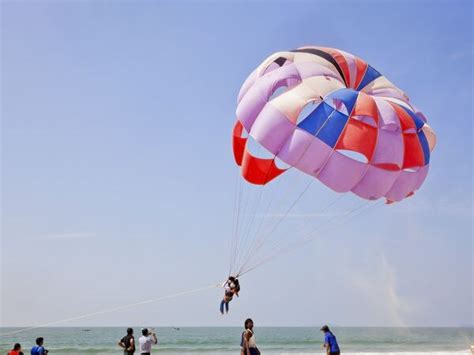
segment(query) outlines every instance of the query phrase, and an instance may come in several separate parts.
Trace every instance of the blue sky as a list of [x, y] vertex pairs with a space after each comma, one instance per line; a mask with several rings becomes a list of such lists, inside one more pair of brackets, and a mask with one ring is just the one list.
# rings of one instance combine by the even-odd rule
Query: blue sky
[[[198, 287], [224, 279], [228, 268], [236, 172], [231, 153], [230, 134], [235, 119], [236, 95], [245, 78], [264, 58], [276, 51], [307, 45], [331, 46], [359, 55], [404, 90], [423, 112], [438, 135], [438, 145], [432, 156], [430, 173], [420, 192], [402, 203], [374, 209], [324, 233], [306, 247], [274, 260], [242, 279], [242, 297], [231, 304], [231, 314], [224, 318], [217, 313], [220, 289], [75, 322], [66, 325], [238, 325], [249, 315], [260, 325], [458, 325], [473, 324], [472, 148], [472, 3], [468, 1], [368, 1], [258, 2], [2, 2], [2, 265], [2, 325], [28, 325], [57, 320]], [[319, 184], [313, 184], [299, 212], [311, 213], [336, 195]], [[350, 196], [335, 209], [342, 212], [357, 200]]]

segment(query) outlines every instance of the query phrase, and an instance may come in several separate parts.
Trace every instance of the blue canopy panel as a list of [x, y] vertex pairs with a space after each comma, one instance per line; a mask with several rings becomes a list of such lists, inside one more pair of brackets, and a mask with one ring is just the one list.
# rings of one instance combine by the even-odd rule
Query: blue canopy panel
[[430, 160], [430, 153], [429, 144], [427, 139], [423, 131], [421, 130], [417, 133], [418, 135], [419, 141], [421, 145], [423, 151], [424, 157], [424, 165], [428, 165]]
[[416, 129], [418, 131], [421, 129], [424, 124], [423, 120], [422, 120], [412, 111], [403, 106], [399, 105], [401, 107], [408, 113], [415, 123]]
[[312, 135], [315, 135], [324, 124], [328, 118], [335, 110], [330, 106], [324, 102], [323, 102], [315, 108], [305, 119], [298, 124], [298, 127], [305, 130]]
[[306, 131], [312, 135], [314, 135], [329, 146], [334, 148], [346, 124], [349, 117], [340, 112], [335, 110], [330, 106], [323, 102], [297, 126]]
[[361, 90], [371, 82], [377, 78], [381, 76], [381, 75], [379, 72], [369, 65], [368, 65], [367, 69], [362, 80], [357, 88], [358, 92], [359, 91]]
[[355, 90], [347, 88], [343, 88], [335, 91], [331, 93], [324, 98], [325, 101], [334, 100], [339, 100], [343, 102], [347, 110], [347, 111], [349, 115], [351, 113], [356, 102], [359, 94], [359, 92]]

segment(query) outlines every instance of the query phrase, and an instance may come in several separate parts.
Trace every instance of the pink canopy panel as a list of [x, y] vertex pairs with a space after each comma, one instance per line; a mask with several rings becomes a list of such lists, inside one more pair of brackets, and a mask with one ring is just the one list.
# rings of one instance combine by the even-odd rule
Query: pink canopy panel
[[[303, 47], [299, 49], [272, 54], [257, 67], [243, 84], [238, 97], [237, 118], [233, 133], [233, 148], [235, 160], [246, 180], [254, 184], [264, 185], [285, 172], [275, 162], [279, 160], [319, 180], [333, 190], [341, 193], [351, 191], [362, 198], [372, 200], [384, 197], [390, 202], [399, 201], [411, 195], [420, 188], [427, 175], [431, 151], [436, 145], [436, 135], [427, 123], [424, 115], [412, 106], [407, 95], [367, 63], [353, 55], [337, 49], [318, 47]], [[273, 155], [273, 159], [262, 159], [251, 154], [248, 149], [248, 136]]]

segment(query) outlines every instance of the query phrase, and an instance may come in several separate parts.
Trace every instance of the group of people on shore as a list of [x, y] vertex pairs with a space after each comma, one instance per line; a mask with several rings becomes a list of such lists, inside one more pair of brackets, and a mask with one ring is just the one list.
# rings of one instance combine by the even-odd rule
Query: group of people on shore
[[[136, 343], [133, 328], [127, 328], [125, 336], [118, 341], [118, 345], [123, 351], [123, 355], [134, 355], [137, 349], [140, 355], [151, 355], [152, 346], [158, 344], [158, 338], [153, 329], [142, 328], [142, 334]], [[245, 320], [244, 325], [244, 330], [241, 335], [240, 348], [240, 355], [262, 355], [257, 346], [254, 330], [254, 322], [251, 318]], [[325, 325], [321, 329], [324, 334], [324, 345], [327, 355], [340, 355], [340, 350], [335, 335], [330, 331], [329, 327]], [[44, 339], [40, 337], [36, 339], [36, 344], [31, 350], [30, 355], [47, 355], [49, 351], [44, 346]], [[8, 355], [24, 355], [20, 344], [16, 343]]]
[[[254, 322], [250, 318], [245, 320], [244, 326], [245, 330], [241, 335], [241, 340], [240, 344], [241, 350], [241, 355], [260, 355], [260, 352], [257, 347], [256, 342], [255, 335], [253, 331]], [[152, 330], [143, 327], [142, 331], [142, 335], [138, 340], [139, 355], [151, 355], [152, 345], [157, 344], [158, 340], [156, 333]], [[127, 328], [127, 334], [118, 342], [118, 346], [123, 349], [123, 355], [134, 355], [136, 350], [136, 345], [133, 328]]]
[[[31, 355], [44, 355], [48, 354], [49, 351], [44, 347], [44, 339], [43, 337], [39, 337], [37, 338], [36, 339], [36, 345], [32, 347], [32, 348], [30, 352]], [[24, 355], [21, 344], [19, 343], [15, 343], [13, 349], [8, 352], [8, 355]]]
[[[142, 336], [138, 340], [138, 347], [140, 355], [151, 355], [152, 346], [158, 344], [158, 339], [156, 334], [153, 329], [142, 328]], [[133, 333], [134, 333], [133, 328], [127, 328], [127, 335], [122, 338], [118, 343], [118, 346], [122, 348], [124, 355], [133, 355], [136, 350], [136, 345]]]
[[[257, 346], [254, 330], [254, 324], [252, 319], [249, 318], [244, 321], [244, 330], [241, 335], [240, 348], [240, 355], [261, 355], [261, 353]], [[151, 355], [152, 344], [158, 344], [158, 339], [155, 332], [148, 329], [144, 328], [138, 342], [139, 352], [140, 355]], [[340, 355], [340, 350], [335, 335], [330, 331], [329, 327], [326, 325], [321, 328], [321, 330], [324, 334], [324, 347], [326, 350], [327, 355]], [[123, 350], [123, 355], [134, 355], [136, 350], [136, 345], [132, 328], [127, 328], [127, 334], [117, 343]]]

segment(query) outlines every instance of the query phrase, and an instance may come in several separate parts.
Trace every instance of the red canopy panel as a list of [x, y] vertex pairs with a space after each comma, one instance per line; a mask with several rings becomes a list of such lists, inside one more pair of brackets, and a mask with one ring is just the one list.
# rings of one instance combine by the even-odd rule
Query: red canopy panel
[[349, 150], [363, 154], [370, 163], [374, 152], [377, 139], [377, 128], [371, 126], [355, 119], [351, 118], [345, 128], [336, 146], [337, 149]]
[[237, 120], [233, 130], [233, 148], [234, 158], [237, 165], [240, 166], [242, 165], [243, 154], [244, 152], [247, 139], [242, 137], [243, 130], [243, 126], [241, 122]]
[[242, 172], [242, 176], [249, 182], [258, 185], [264, 185], [280, 175], [285, 171], [285, 169], [279, 169], [276, 165], [273, 159], [266, 159], [258, 158], [252, 155], [245, 149], [243, 153]]
[[356, 57], [355, 59], [357, 71], [356, 79], [354, 84], [354, 88], [357, 88], [362, 80], [364, 76], [368, 66], [367, 63], [366, 63], [359, 58]]
[[403, 165], [402, 168], [406, 169], [424, 166], [424, 157], [422, 148], [417, 135], [415, 134], [403, 134], [404, 145], [405, 149]]
[[396, 104], [391, 102], [389, 102], [390, 104], [394, 109], [396, 113], [399, 118], [402, 131], [403, 132], [410, 129], [414, 130], [414, 132], [416, 132], [416, 128], [415, 124], [413, 120], [410, 116], [403, 108]]
[[387, 170], [390, 171], [398, 171], [401, 169], [397, 164], [391, 163], [377, 163], [373, 165], [381, 169]]
[[365, 116], [372, 117], [377, 126], [378, 125], [379, 119], [378, 111], [377, 106], [374, 99], [370, 96], [362, 92], [359, 92], [358, 98], [352, 113], [352, 116]]
[[247, 151], [246, 146], [247, 138], [243, 138], [242, 135], [244, 129], [242, 123], [237, 120], [233, 130], [233, 146], [234, 158], [237, 165], [241, 167], [242, 176], [249, 182], [258, 185], [264, 185], [283, 173], [287, 169], [280, 169], [275, 165], [274, 159], [265, 159], [256, 157]]

